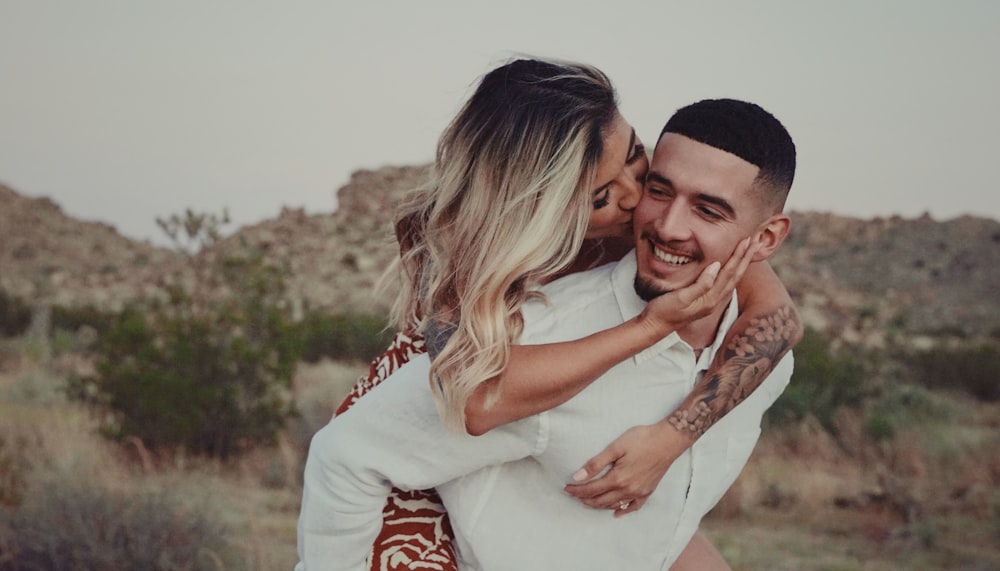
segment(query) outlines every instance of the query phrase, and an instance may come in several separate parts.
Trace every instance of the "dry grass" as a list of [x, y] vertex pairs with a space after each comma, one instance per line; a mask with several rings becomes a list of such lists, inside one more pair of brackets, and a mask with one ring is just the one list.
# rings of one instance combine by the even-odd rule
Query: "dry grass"
[[[837, 420], [839, 439], [833, 438], [816, 423], [808, 421], [778, 430], [769, 428], [740, 479], [705, 521], [704, 528], [736, 571], [764, 569], [834, 571], [916, 569], [1000, 569], [1000, 455], [1000, 406], [945, 395], [948, 405], [962, 412], [946, 423], [924, 423], [906, 427], [888, 441], [875, 442], [865, 437], [860, 413], [843, 413]], [[227, 465], [183, 456], [153, 457], [136, 445], [119, 447], [96, 435], [97, 420], [60, 397], [58, 373], [8, 346], [0, 370], [0, 451], [0, 503], [4, 502], [4, 488], [22, 486], [21, 495], [39, 493], [32, 482], [84, 481], [98, 484], [101, 489], [163, 493], [186, 499], [184, 506], [214, 514], [228, 531], [225, 550], [213, 559], [212, 568], [258, 571], [291, 569], [296, 561], [295, 528], [301, 494], [301, 468], [310, 435], [329, 420], [334, 408], [365, 367], [360, 364], [321, 363], [300, 368], [293, 386], [303, 414], [272, 449], [259, 449]], [[5, 470], [3, 456], [14, 460]]]
[[331, 419], [336, 408], [354, 385], [361, 374], [367, 372], [367, 364], [355, 363], [342, 363], [324, 360], [314, 364], [301, 364], [293, 380], [293, 387], [296, 402], [302, 414], [303, 428], [306, 432], [305, 440]]
[[[75, 512], [78, 517], [93, 519], [95, 505], [107, 510], [105, 518], [127, 513], [139, 498], [164, 499], [150, 509], [174, 512], [173, 520], [189, 519], [191, 529], [204, 529], [204, 536], [221, 534], [222, 546], [201, 550], [201, 567], [172, 566], [177, 569], [233, 569], [241, 571], [291, 569], [295, 563], [295, 527], [301, 495], [301, 466], [305, 452], [286, 433], [274, 448], [257, 450], [237, 461], [226, 464], [178, 455], [156, 457], [136, 442], [118, 446], [98, 435], [99, 422], [80, 407], [66, 402], [48, 368], [32, 359], [19, 359], [14, 367], [9, 360], [0, 370], [0, 505], [6, 505], [10, 518], [0, 518], [0, 525], [19, 525], [20, 550], [29, 548], [34, 535], [16, 517], [21, 512], [40, 524], [59, 521]], [[309, 393], [316, 403], [323, 401], [320, 380], [333, 376], [335, 386], [349, 385], [341, 366], [320, 366], [303, 380], [304, 386], [316, 385]], [[131, 521], [116, 526], [113, 533], [138, 538], [146, 536], [141, 522]], [[55, 522], [62, 530], [56, 534], [71, 542], [93, 544], [93, 539]], [[0, 540], [0, 569], [18, 569], [3, 554], [15, 551]], [[189, 536], [190, 540], [209, 544], [214, 538]], [[35, 501], [46, 497], [58, 500], [56, 504]], [[24, 390], [40, 379], [39, 390]], [[336, 398], [336, 389], [327, 396]]]
[[[950, 395], [951, 404], [966, 413], [943, 425], [931, 424], [910, 427], [890, 441], [875, 442], [842, 430], [839, 442], [809, 422], [780, 431], [768, 430], [743, 474], [704, 523], [704, 527], [736, 571], [763, 569], [865, 571], [962, 569], [967, 570], [1000, 569], [1000, 434], [996, 429], [1000, 407]], [[843, 413], [839, 425], [860, 425], [860, 413]]]

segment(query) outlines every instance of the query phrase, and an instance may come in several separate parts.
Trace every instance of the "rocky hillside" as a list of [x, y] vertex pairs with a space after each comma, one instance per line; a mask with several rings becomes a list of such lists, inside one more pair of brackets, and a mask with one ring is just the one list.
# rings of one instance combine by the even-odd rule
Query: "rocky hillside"
[[175, 252], [123, 237], [112, 227], [102, 223], [83, 222], [67, 217], [57, 204], [46, 198], [27, 198], [0, 184], [0, 289], [26, 300], [72, 305], [92, 304], [103, 307], [119, 307], [123, 301], [148, 295], [156, 291], [166, 275], [174, 275], [183, 270], [184, 257]]
[[[772, 263], [798, 303], [808, 324], [848, 341], [877, 345], [892, 335], [1000, 335], [1000, 222], [970, 216], [942, 222], [929, 219], [880, 218], [865, 220], [815, 213], [792, 213], [794, 230]], [[242, 229], [198, 255], [199, 266], [207, 267], [244, 244], [256, 246], [287, 269], [288, 290], [295, 307], [327, 308], [335, 312], [374, 312], [382, 308], [371, 292], [380, 274], [395, 255], [390, 222], [401, 195], [423, 182], [427, 167], [403, 167], [357, 172], [339, 192], [339, 208], [334, 214], [308, 215], [301, 210], [285, 209], [278, 217]], [[116, 308], [131, 300], [157, 294], [171, 281], [197, 279], [184, 255], [125, 238], [106, 225], [69, 219], [51, 200], [27, 198], [0, 185], [0, 288], [26, 300]]]
[[1000, 303], [996, 297], [1000, 290], [1000, 222], [983, 218], [963, 217], [939, 223], [928, 217], [905, 219], [897, 217], [863, 220], [816, 213], [792, 213], [793, 227], [789, 238], [773, 259], [773, 265], [799, 305], [807, 323], [850, 341], [865, 341], [878, 345], [887, 335], [896, 333], [921, 336], [955, 335], [1000, 336]]
[[374, 296], [374, 289], [384, 269], [388, 267], [398, 252], [392, 230], [395, 207], [407, 192], [423, 183], [427, 175], [427, 167], [402, 167], [355, 172], [348, 183], [338, 191], [338, 209], [331, 215], [309, 215], [298, 209], [284, 209], [277, 218], [246, 227], [202, 254], [214, 258], [222, 257], [245, 244], [260, 248], [275, 260], [287, 267], [286, 281], [295, 307], [323, 307], [339, 313], [369, 313], [384, 310], [387, 304]]

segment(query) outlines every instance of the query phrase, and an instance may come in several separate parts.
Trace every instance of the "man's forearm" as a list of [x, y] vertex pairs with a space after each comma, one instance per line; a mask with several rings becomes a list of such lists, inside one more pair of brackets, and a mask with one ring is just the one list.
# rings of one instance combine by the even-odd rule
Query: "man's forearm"
[[696, 438], [706, 431], [756, 389], [771, 372], [784, 355], [801, 339], [802, 332], [800, 320], [794, 306], [784, 305], [770, 313], [750, 318], [748, 326], [731, 334], [722, 349], [714, 358], [713, 365], [690, 394], [668, 418], [668, 422], [681, 432], [691, 435]]

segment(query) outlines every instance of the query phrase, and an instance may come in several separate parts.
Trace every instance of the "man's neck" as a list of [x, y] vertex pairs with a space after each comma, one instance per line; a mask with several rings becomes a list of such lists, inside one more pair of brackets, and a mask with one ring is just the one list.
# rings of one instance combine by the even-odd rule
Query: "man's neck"
[[694, 321], [679, 329], [677, 333], [681, 339], [694, 349], [699, 356], [701, 350], [713, 344], [717, 337], [722, 320], [726, 310], [729, 306], [731, 301], [731, 297], [727, 297], [712, 313], [707, 316]]

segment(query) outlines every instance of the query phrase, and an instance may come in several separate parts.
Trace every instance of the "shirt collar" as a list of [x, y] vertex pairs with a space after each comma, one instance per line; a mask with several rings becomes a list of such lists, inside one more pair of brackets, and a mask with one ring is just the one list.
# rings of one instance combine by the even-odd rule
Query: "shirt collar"
[[[633, 318], [642, 312], [646, 304], [635, 292], [634, 287], [637, 265], [635, 250], [633, 249], [620, 260], [612, 274], [612, 287], [624, 322]], [[735, 290], [721, 322], [713, 344], [701, 353], [696, 364], [697, 370], [706, 370], [717, 352], [721, 347], [726, 333], [738, 316], [738, 310]], [[669, 349], [678, 343], [690, 349], [689, 345], [674, 331], [648, 348], [636, 354], [633, 358], [637, 365]]]
[[712, 344], [703, 351], [699, 357], [696, 366], [699, 371], [704, 371], [708, 369], [716, 354], [722, 349], [726, 334], [737, 319], [739, 311], [737, 294], [734, 290], [729, 303], [722, 317], [715, 339]]

